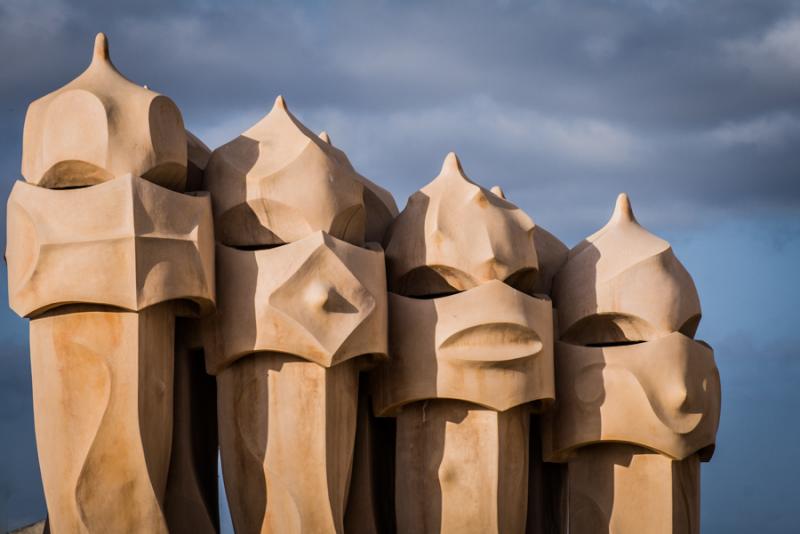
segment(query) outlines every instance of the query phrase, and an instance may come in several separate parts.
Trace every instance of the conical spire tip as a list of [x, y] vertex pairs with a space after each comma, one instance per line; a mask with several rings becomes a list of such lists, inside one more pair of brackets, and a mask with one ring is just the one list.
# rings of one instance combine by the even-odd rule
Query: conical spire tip
[[636, 220], [632, 210], [630, 200], [627, 194], [623, 192], [618, 195], [614, 211], [612, 215], [612, 219], [617, 221], [622, 220], [635, 222]]
[[457, 172], [463, 175], [463, 170], [459, 159], [455, 152], [449, 152], [446, 157], [443, 163], [442, 168], [442, 173], [447, 172]]
[[102, 31], [96, 34], [93, 52], [93, 60], [109, 60], [108, 41], [107, 37]]
[[323, 131], [319, 134], [319, 138], [328, 144], [332, 144], [331, 141], [330, 137], [327, 131]]
[[281, 109], [285, 111], [288, 111], [284, 97], [282, 95], [278, 95], [275, 100], [273, 109]]

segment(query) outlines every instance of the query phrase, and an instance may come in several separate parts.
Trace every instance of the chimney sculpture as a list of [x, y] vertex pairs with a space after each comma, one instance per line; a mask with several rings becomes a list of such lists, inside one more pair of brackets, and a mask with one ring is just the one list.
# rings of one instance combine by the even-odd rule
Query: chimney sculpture
[[720, 412], [720, 382], [711, 347], [693, 338], [700, 319], [700, 305], [694, 283], [667, 242], [649, 233], [636, 222], [627, 195], [621, 194], [609, 223], [570, 251], [567, 262], [555, 278], [553, 296], [558, 313], [560, 340], [556, 344], [556, 409], [546, 416], [543, 445], [546, 460], [567, 463], [568, 521], [570, 532], [699, 533], [699, 462], [711, 459]]
[[163, 510], [172, 435], [174, 326], [176, 315], [200, 315], [213, 310], [215, 296], [211, 204], [208, 194], [182, 195], [186, 180], [187, 141], [180, 112], [170, 99], [129, 82], [110, 63], [105, 35], [97, 35], [92, 64], [74, 81], [31, 104], [25, 120], [22, 172], [28, 183], [16, 182], [8, 202], [7, 249], [10, 307], [29, 320], [36, 438], [50, 524], [53, 532], [168, 532]]
[[305, 128], [287, 109], [282, 97], [278, 97], [271, 112], [252, 128], [212, 153], [205, 174], [205, 183], [213, 198], [217, 240], [218, 312], [207, 324], [207, 368], [217, 376], [219, 433], [223, 470], [231, 515], [237, 532], [343, 532], [343, 518], [346, 504], [356, 430], [359, 370], [372, 360], [387, 358], [387, 313], [384, 253], [378, 244], [364, 242], [368, 230], [380, 233], [381, 217], [390, 211], [389, 195], [357, 173], [343, 153]]
[[72, 82], [30, 104], [24, 126], [22, 176], [8, 199], [7, 248], [9, 304], [29, 322], [36, 439], [50, 525], [55, 534], [125, 532], [212, 534], [218, 531], [217, 448], [219, 444], [230, 512], [237, 533], [493, 533], [596, 532], [698, 533], [699, 529], [699, 465], [713, 454], [720, 411], [720, 382], [711, 347], [693, 339], [701, 316], [695, 284], [668, 244], [638, 225], [626, 196], [621, 194], [609, 224], [570, 250], [508, 200], [498, 187], [487, 190], [467, 179], [455, 154], [448, 154], [438, 177], [412, 196], [400, 215], [390, 194], [359, 174], [326, 134], [314, 135], [289, 112], [282, 97], [259, 123], [213, 152], [185, 129], [180, 111], [170, 99], [128, 81], [110, 62], [105, 35], [98, 34], [91, 65]]
[[448, 154], [438, 178], [410, 197], [408, 204], [391, 226], [386, 240], [390, 295], [390, 360], [376, 370], [374, 397], [376, 415], [397, 417], [395, 503], [398, 532], [524, 532], [527, 506], [529, 417], [533, 403], [543, 404], [554, 399], [551, 301], [531, 295], [536, 285], [539, 266], [533, 240], [534, 224], [524, 212], [500, 196], [475, 184], [466, 177], [455, 154]]

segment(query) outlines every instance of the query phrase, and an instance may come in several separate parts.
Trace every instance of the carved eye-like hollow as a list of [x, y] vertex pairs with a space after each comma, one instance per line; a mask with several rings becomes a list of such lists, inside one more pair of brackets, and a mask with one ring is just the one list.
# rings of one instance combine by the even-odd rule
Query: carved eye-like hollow
[[[409, 272], [401, 278], [399, 285], [394, 291], [402, 295], [414, 298], [437, 298], [454, 294], [476, 287], [480, 283], [472, 277], [460, 270], [446, 266], [437, 265], [419, 267]], [[504, 283], [521, 292], [532, 295], [538, 276], [538, 271], [534, 268], [523, 268], [513, 273], [505, 279]]]
[[415, 298], [437, 298], [454, 294], [476, 286], [475, 281], [468, 275], [460, 270], [440, 265], [419, 267], [408, 272], [400, 279], [399, 286], [394, 291], [404, 296]]
[[636, 344], [655, 338], [655, 329], [649, 322], [639, 317], [616, 313], [603, 313], [589, 316], [575, 323], [561, 337], [562, 341], [583, 346], [603, 347]]
[[538, 270], [534, 268], [523, 268], [513, 273], [504, 280], [505, 283], [511, 287], [523, 293], [532, 295], [538, 279]]

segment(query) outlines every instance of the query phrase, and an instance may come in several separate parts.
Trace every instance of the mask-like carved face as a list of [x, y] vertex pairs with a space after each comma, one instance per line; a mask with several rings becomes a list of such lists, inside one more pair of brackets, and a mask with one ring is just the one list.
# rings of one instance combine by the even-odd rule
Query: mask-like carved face
[[434, 299], [416, 299], [390, 294], [390, 343], [392, 359], [376, 371], [378, 375], [374, 396], [377, 414], [385, 415], [410, 402], [433, 398], [460, 399], [502, 411], [527, 402], [553, 398], [552, 309], [549, 300], [532, 298], [497, 280], [458, 294]]
[[554, 303], [558, 313], [561, 341], [556, 344], [556, 375], [559, 400], [556, 410], [545, 418], [545, 454], [551, 459], [562, 462], [576, 447], [599, 442], [624, 442], [651, 449], [679, 460], [699, 451], [701, 458], [710, 457], [719, 420], [720, 398], [719, 376], [710, 347], [692, 339], [700, 318], [700, 306], [694, 283], [667, 243], [643, 229], [634, 218], [627, 195], [621, 194], [608, 224], [570, 251], [568, 260], [554, 280]]
[[465, 176], [455, 155], [451, 153], [446, 159], [439, 176], [421, 190], [410, 197], [407, 206], [390, 227], [386, 250], [389, 272], [389, 288], [393, 292], [409, 296], [426, 296], [448, 294], [469, 289], [490, 280], [502, 280], [524, 292], [532, 292], [535, 285], [538, 267], [536, 251], [532, 244], [533, 223], [523, 211], [494, 193], [473, 183]]
[[[534, 224], [526, 214], [505, 199], [498, 187], [489, 192], [466, 178], [455, 155], [451, 153], [446, 159], [440, 174], [436, 179], [410, 198], [407, 206], [389, 229], [387, 250], [390, 290], [400, 294], [390, 294], [390, 330], [391, 361], [377, 370], [373, 396], [376, 413], [383, 415], [393, 414], [405, 404], [424, 399], [457, 399], [503, 411], [522, 404], [553, 399], [552, 307], [550, 301], [528, 295], [536, 286], [538, 270], [537, 254], [533, 241]], [[551, 242], [547, 253], [554, 265], [558, 260], [559, 248]]]
[[357, 174], [343, 153], [305, 128], [288, 110], [282, 97], [278, 97], [272, 110], [261, 121], [232, 141], [215, 150], [212, 154], [205, 172], [205, 184], [214, 201], [215, 223], [218, 241], [229, 246], [245, 247], [283, 244], [301, 240], [313, 232], [323, 231], [339, 239], [361, 246], [365, 242], [366, 222], [364, 178]]
[[169, 98], [132, 83], [119, 73], [110, 61], [105, 34], [97, 35], [92, 63], [81, 75], [63, 87], [37, 100], [30, 105], [25, 120], [23, 143], [22, 174], [29, 183], [52, 189], [93, 185], [130, 173], [172, 190], [181, 191], [185, 189], [187, 168], [187, 140], [180, 111]]
[[300, 241], [271, 249], [244, 251], [222, 246], [217, 247], [217, 267], [220, 278], [227, 280], [226, 291], [220, 293], [217, 309], [217, 342], [209, 357], [209, 369], [219, 369], [240, 357], [257, 351], [272, 351], [293, 354], [327, 367], [357, 356], [367, 354], [386, 355], [386, 299], [383, 254], [381, 250], [359, 248], [334, 238], [322, 232], [318, 232]]
[[[21, 315], [31, 317], [57, 306], [76, 302], [107, 305], [137, 311], [160, 302], [179, 299], [194, 303], [194, 313], [208, 313], [213, 309], [215, 296], [212, 221], [208, 194], [187, 195], [166, 190], [138, 177], [127, 175], [96, 186], [56, 192], [21, 182], [16, 182], [8, 203], [8, 229], [7, 252], [9, 275], [9, 298], [12, 308]], [[170, 204], [175, 209], [163, 210], [163, 204]]]
[[674, 333], [654, 341], [619, 347], [582, 347], [565, 343], [557, 343], [557, 388], [559, 396], [558, 408], [548, 417], [549, 423], [545, 425], [545, 453], [550, 460], [564, 460], [569, 452], [581, 446], [601, 441], [620, 441], [646, 447], [679, 460], [699, 450], [702, 456], [710, 456], [719, 422], [720, 404], [720, 389], [719, 374], [710, 348], [679, 333]]
[[568, 260], [555, 279], [553, 289], [553, 302], [558, 311], [561, 340], [581, 345], [603, 345], [615, 343], [651, 340], [678, 331], [692, 338], [700, 319], [700, 305], [695, 286], [689, 274], [675, 256], [669, 244], [641, 227], [634, 217], [627, 196], [623, 194], [619, 198], [613, 215], [607, 225], [570, 251]]

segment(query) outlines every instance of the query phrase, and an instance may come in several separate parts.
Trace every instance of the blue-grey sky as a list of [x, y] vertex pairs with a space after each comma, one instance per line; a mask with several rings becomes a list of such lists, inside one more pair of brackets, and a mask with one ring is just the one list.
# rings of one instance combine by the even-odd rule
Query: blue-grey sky
[[[469, 177], [487, 186], [497, 184], [536, 221], [571, 246], [606, 222], [617, 192], [628, 191], [640, 222], [669, 241], [696, 280], [705, 312], [698, 336], [714, 345], [723, 385], [723, 411], [716, 454], [702, 473], [702, 525], [708, 533], [800, 531], [797, 503], [800, 373], [798, 314], [800, 235], [800, 5], [792, 1], [652, 0], [387, 2], [315, 2], [36, 0], [1, 0], [0, 5], [0, 110], [0, 194], [4, 199], [19, 175], [22, 126], [27, 103], [68, 82], [88, 64], [95, 32], [107, 32], [114, 63], [131, 79], [174, 98], [188, 127], [213, 148], [237, 135], [268, 111], [277, 93], [285, 96], [291, 110], [313, 130], [327, 130], [363, 174], [391, 190], [402, 208], [408, 195], [435, 177], [446, 152], [456, 150]], [[34, 447], [26, 323], [4, 307], [0, 317], [0, 531], [43, 517], [44, 507]]]

